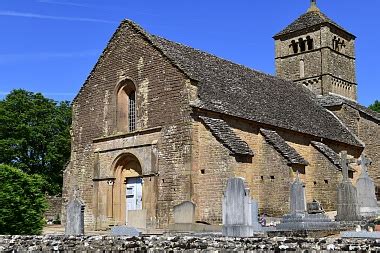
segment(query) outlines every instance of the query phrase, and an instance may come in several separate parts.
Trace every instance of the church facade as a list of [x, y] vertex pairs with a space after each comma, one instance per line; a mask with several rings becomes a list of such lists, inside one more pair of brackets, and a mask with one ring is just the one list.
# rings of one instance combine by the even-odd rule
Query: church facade
[[277, 76], [270, 76], [192, 48], [150, 34], [131, 21], [123, 21], [112, 37], [73, 103], [72, 148], [71, 159], [64, 173], [63, 197], [66, 203], [76, 195], [85, 203], [85, 225], [87, 229], [101, 230], [113, 225], [126, 224], [141, 228], [165, 228], [173, 222], [173, 207], [185, 201], [192, 201], [196, 206], [196, 220], [220, 225], [222, 217], [222, 196], [228, 178], [237, 176], [245, 178], [253, 198], [259, 201], [260, 211], [277, 217], [288, 211], [290, 183], [298, 172], [306, 185], [307, 201], [319, 200], [327, 211], [335, 210], [337, 185], [342, 177], [339, 153], [346, 150], [351, 158], [350, 175], [354, 180], [360, 169], [354, 162], [364, 152], [373, 162], [369, 172], [379, 187], [380, 151], [380, 115], [356, 103], [357, 86], [355, 75], [354, 36], [325, 16], [313, 3], [309, 10], [297, 20], [275, 36]]

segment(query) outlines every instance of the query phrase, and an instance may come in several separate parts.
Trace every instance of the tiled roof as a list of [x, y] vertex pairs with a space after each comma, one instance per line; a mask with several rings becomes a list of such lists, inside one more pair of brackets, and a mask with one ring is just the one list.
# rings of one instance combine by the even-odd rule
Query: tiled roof
[[[355, 146], [362, 147], [362, 143], [327, 110], [314, 101], [314, 95], [306, 88], [295, 83], [256, 71], [244, 66], [219, 58], [215, 56], [150, 34], [145, 31], [139, 26], [131, 21], [125, 19], [117, 30], [133, 29], [142, 36], [177, 68], [194, 81], [198, 87], [198, 100], [192, 105], [199, 108], [233, 116], [314, 136], [321, 137]], [[114, 45], [121, 39], [125, 39], [120, 33], [116, 32], [97, 64], [103, 61], [109, 46]], [[96, 68], [95, 66], [89, 77], [89, 79]]]
[[324, 24], [329, 24], [334, 26], [344, 31], [354, 37], [356, 37], [355, 36], [348, 32], [343, 28], [329, 18], [323, 13], [318, 10], [319, 11], [309, 11], [302, 15], [292, 23], [280, 32], [275, 35], [274, 38], [276, 38], [286, 34], [289, 34], [294, 32], [299, 31], [319, 25]]
[[225, 146], [229, 149], [232, 155], [248, 155], [253, 156], [254, 152], [249, 148], [248, 144], [239, 138], [233, 131], [225, 121], [221, 119], [211, 118], [203, 116], [199, 116], [205, 124], [211, 131], [214, 136]]
[[318, 102], [318, 103], [327, 108], [335, 106], [340, 106], [344, 104], [345, 104], [353, 108], [370, 117], [379, 123], [380, 123], [380, 113], [378, 113], [368, 108], [361, 105], [356, 102], [339, 96], [332, 95], [328, 95], [326, 96], [319, 96], [316, 98]]
[[283, 138], [278, 134], [274, 131], [265, 129], [260, 129], [261, 134], [262, 134], [267, 142], [288, 161], [288, 164], [294, 164], [309, 165], [309, 164], [294, 148], [287, 144]]
[[307, 88], [285, 80], [256, 71], [209, 54], [156, 36], [152, 36], [155, 44], [182, 70], [191, 78], [198, 81], [198, 92], [199, 100], [194, 106], [204, 109], [222, 113], [262, 123], [333, 140], [357, 146], [363, 146], [339, 121], [325, 109], [313, 101], [314, 97]]
[[[327, 158], [341, 171], [342, 169], [341, 163], [341, 159], [339, 155], [329, 147], [327, 145], [320, 142], [312, 141], [311, 144], [318, 150]], [[353, 171], [354, 170], [350, 167], [349, 166], [349, 170]]]

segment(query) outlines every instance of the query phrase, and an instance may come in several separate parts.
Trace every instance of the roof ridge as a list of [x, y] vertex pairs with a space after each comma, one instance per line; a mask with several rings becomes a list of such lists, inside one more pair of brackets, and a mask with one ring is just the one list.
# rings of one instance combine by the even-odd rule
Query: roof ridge
[[266, 76], [272, 78], [280, 79], [286, 81], [285, 79], [275, 76], [272, 75], [256, 69], [251, 68], [242, 64], [234, 62], [231, 60], [226, 59], [208, 52], [204, 51], [200, 49], [194, 48], [190, 46], [174, 41], [168, 39], [157, 35], [151, 34], [151, 36], [159, 39], [164, 40], [170, 43], [173, 43], [186, 48], [190, 50], [192, 50], [202, 54], [216, 58], [216, 59], [224, 61], [230, 64], [238, 66], [246, 69]]

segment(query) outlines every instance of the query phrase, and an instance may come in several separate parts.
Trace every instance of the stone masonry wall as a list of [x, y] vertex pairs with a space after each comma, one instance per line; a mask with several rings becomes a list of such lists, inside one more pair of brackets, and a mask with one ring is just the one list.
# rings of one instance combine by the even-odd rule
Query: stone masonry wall
[[175, 204], [188, 199], [189, 184], [190, 140], [190, 129], [189, 118], [190, 110], [188, 99], [189, 95], [187, 87], [191, 85], [185, 76], [144, 39], [142, 35], [124, 23], [116, 33], [85, 84], [73, 104], [73, 137], [72, 144], [71, 165], [65, 173], [65, 181], [71, 184], [66, 184], [63, 193], [65, 202], [67, 202], [77, 186], [79, 188], [78, 193], [86, 204], [85, 215], [85, 223], [87, 228], [93, 228], [93, 178], [94, 158], [93, 139], [116, 133], [116, 88], [120, 81], [127, 79], [131, 80], [136, 87], [137, 99], [137, 130], [161, 126], [162, 130], [161, 138], [158, 142], [159, 158], [159, 182], [157, 191], [159, 192], [157, 208], [162, 224], [168, 224], [170, 217], [171, 207]]
[[349, 106], [344, 104], [342, 107], [332, 109], [335, 115], [354, 133], [365, 143], [365, 148], [363, 152], [365, 154], [372, 160], [372, 165], [368, 167], [369, 173], [378, 188], [380, 188], [380, 137], [380, 122], [377, 121]]
[[[356, 100], [357, 96], [356, 92], [355, 55], [354, 39], [345, 33], [332, 27], [326, 26], [319, 28], [314, 27], [307, 31], [302, 31], [281, 37], [275, 40], [276, 50], [276, 54], [275, 58], [276, 64], [276, 75], [283, 78], [305, 85], [317, 95], [328, 94], [331, 92]], [[293, 52], [292, 41], [298, 42], [299, 38], [304, 40], [309, 36], [313, 41], [313, 49], [307, 49], [303, 52]], [[333, 45], [333, 39], [345, 40], [345, 48], [336, 50]]]
[[198, 120], [193, 123], [193, 139], [192, 157], [193, 157], [191, 178], [192, 182], [192, 200], [196, 205], [196, 221], [206, 221], [213, 224], [222, 224], [222, 197], [227, 183], [227, 179], [234, 176], [231, 166], [233, 163], [233, 157], [230, 157], [228, 150], [219, 142], [215, 138], [202, 122]]
[[58, 196], [46, 196], [46, 199], [48, 203], [48, 208], [45, 212], [44, 214], [44, 218], [48, 221], [56, 221], [61, 220], [62, 201], [62, 197]]
[[0, 251], [3, 252], [103, 252], [163, 252], [167, 251], [176, 252], [228, 252], [232, 251], [245, 252], [280, 252], [284, 251], [299, 252], [376, 252], [380, 251], [380, 245], [378, 240], [370, 239], [345, 239], [328, 237], [314, 238], [305, 236], [291, 237], [278, 236], [273, 238], [267, 237], [243, 238], [229, 238], [217, 236], [170, 235], [137, 237], [117, 236], [76, 236], [67, 237], [56, 235], [49, 235], [45, 236], [0, 236]]
[[[294, 180], [296, 169], [301, 172], [300, 178], [306, 183], [307, 202], [311, 202], [314, 198], [320, 201], [327, 211], [336, 210], [336, 189], [341, 177], [341, 171], [309, 143], [314, 139], [309, 136], [280, 129], [274, 129], [294, 148], [311, 164], [305, 168], [291, 167], [287, 162], [273, 147], [266, 142], [259, 132], [260, 127], [267, 127], [250, 122], [239, 120], [231, 117], [223, 116], [223, 118], [240, 138], [246, 142], [256, 155], [251, 159], [237, 159], [229, 154], [229, 150], [216, 139], [203, 123], [195, 118], [193, 125], [193, 146], [192, 181], [193, 185], [192, 194], [192, 201], [197, 205], [196, 212], [196, 219], [213, 223], [221, 223], [221, 202], [226, 181], [230, 176], [243, 177], [251, 192], [251, 196], [259, 202], [260, 211], [275, 216], [281, 216], [289, 211], [289, 191], [290, 183]], [[337, 144], [332, 146], [336, 152], [347, 150], [347, 146]], [[349, 150], [349, 155], [358, 156], [355, 150]], [[218, 117], [218, 115], [209, 113], [207, 117]]]

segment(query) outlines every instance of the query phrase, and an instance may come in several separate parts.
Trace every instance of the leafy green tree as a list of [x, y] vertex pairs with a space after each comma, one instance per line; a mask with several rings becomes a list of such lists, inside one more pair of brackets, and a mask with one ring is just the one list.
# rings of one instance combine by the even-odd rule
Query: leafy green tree
[[30, 235], [35, 234], [40, 234], [44, 225], [44, 220], [43, 215], [47, 205], [44, 193], [40, 190], [45, 181], [39, 175], [29, 175], [16, 168], [9, 166], [0, 164], [0, 234], [26, 234]]
[[37, 174], [42, 176], [46, 182], [44, 189], [50, 194], [57, 194], [61, 192], [63, 167], [69, 159], [70, 153], [70, 140], [71, 108], [69, 102], [64, 102], [58, 103], [50, 99], [45, 98], [41, 93], [34, 93], [19, 89], [11, 92], [4, 100], [0, 101], [0, 163], [7, 164], [17, 168], [28, 174], [32, 175]]
[[380, 113], [380, 101], [376, 100], [373, 104], [369, 106], [369, 110], [370, 109], [372, 110]]

